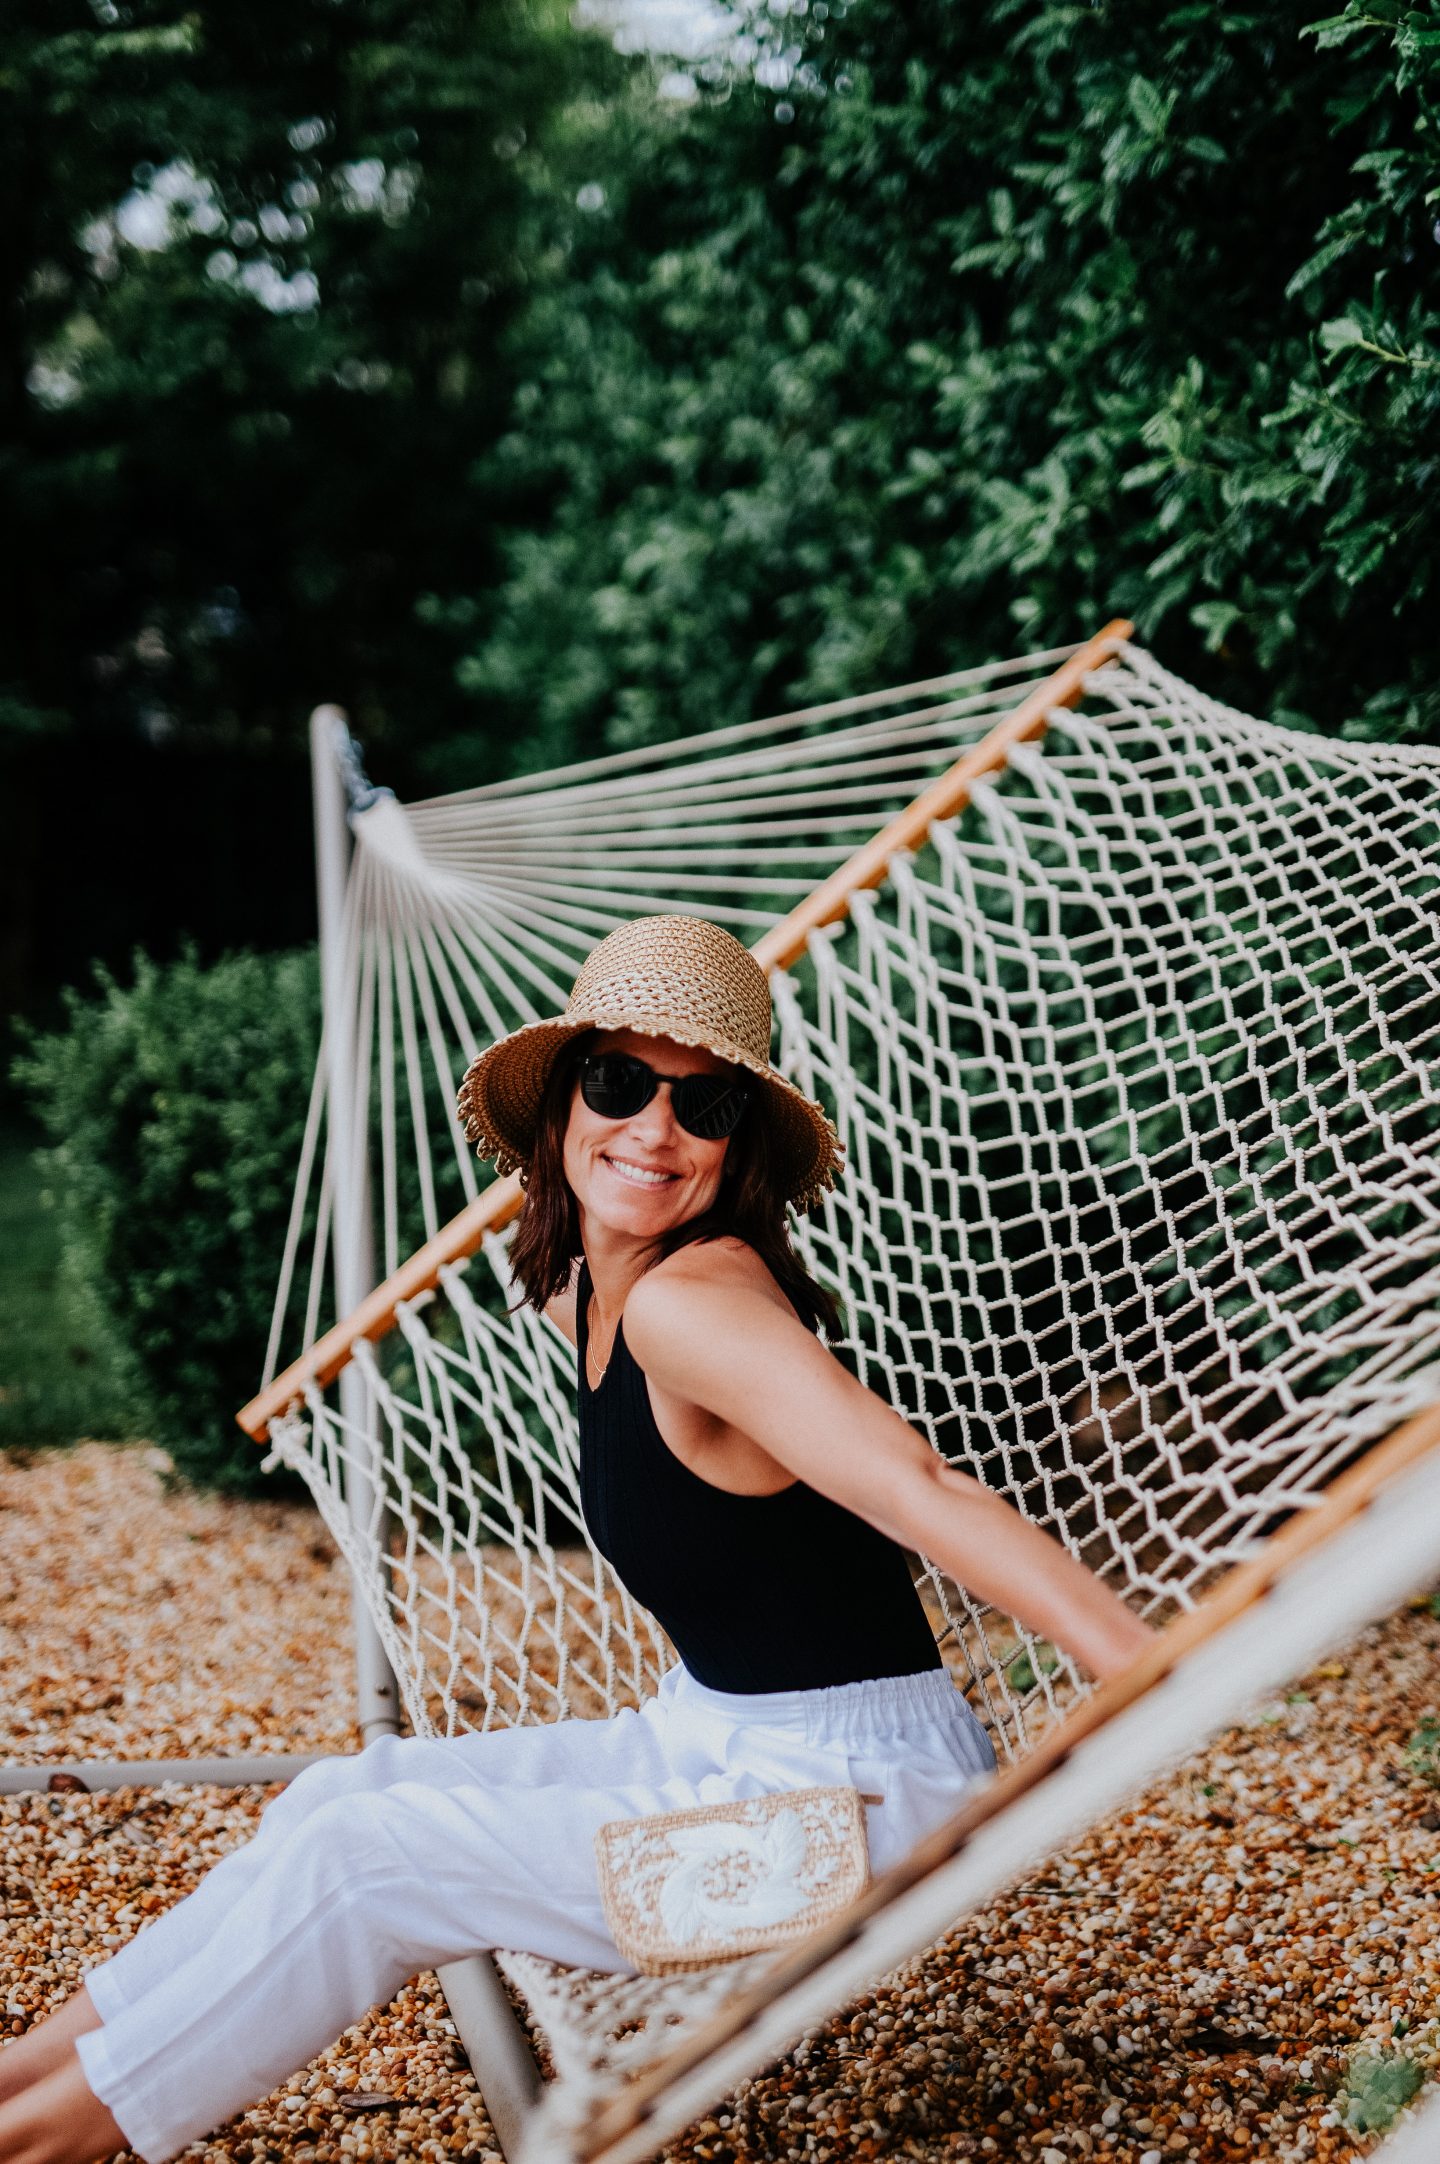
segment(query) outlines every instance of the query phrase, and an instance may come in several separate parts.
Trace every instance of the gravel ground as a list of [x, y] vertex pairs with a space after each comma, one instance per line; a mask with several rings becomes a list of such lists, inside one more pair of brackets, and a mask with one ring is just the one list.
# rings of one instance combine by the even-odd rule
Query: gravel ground
[[[888, 2158], [1220, 2164], [1341, 2164], [1374, 2144], [1345, 2121], [1439, 2064], [1440, 1724], [1440, 1621], [1424, 1603], [1388, 1620], [982, 1915], [675, 2145], [673, 2164]], [[355, 1747], [349, 1717], [348, 1586], [327, 1539], [308, 1507], [167, 1494], [159, 1452], [88, 1445], [0, 1463], [0, 1649], [8, 1690], [0, 1761]], [[87, 1965], [194, 1884], [207, 1865], [248, 1834], [272, 1789], [207, 1789], [0, 1797], [6, 1931], [0, 1953], [2, 2029], [16, 2036], [73, 1988]], [[484, 2158], [494, 2141], [433, 1978], [422, 1978], [273, 2096], [186, 2154], [205, 2159]]]

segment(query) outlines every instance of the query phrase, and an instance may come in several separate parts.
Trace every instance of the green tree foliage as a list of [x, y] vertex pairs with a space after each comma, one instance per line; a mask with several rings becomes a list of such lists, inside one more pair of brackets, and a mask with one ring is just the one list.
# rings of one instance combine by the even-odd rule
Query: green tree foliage
[[577, 128], [549, 267], [514, 335], [521, 381], [512, 425], [482, 473], [488, 501], [508, 500], [507, 578], [483, 606], [461, 681], [526, 719], [526, 758], [544, 762], [601, 733], [618, 744], [1080, 633], [1121, 612], [1173, 663], [1257, 711], [1352, 735], [1435, 737], [1438, 731], [1435, 506], [1440, 475], [1440, 335], [1435, 148], [1440, 117], [1440, 3], [1358, 5], [1319, 25], [1308, 3], [1255, 10], [1117, 0], [1095, 5], [821, 0], [790, 23], [792, 80], [781, 94], [719, 69], [689, 108], [628, 106], [625, 126]]
[[59, 1225], [64, 1271], [98, 1306], [102, 1338], [118, 1358], [130, 1432], [146, 1430], [191, 1478], [235, 1490], [259, 1485], [261, 1453], [234, 1427], [234, 1413], [254, 1392], [260, 1375], [318, 1039], [318, 973], [310, 955], [230, 957], [205, 970], [191, 954], [162, 969], [139, 955], [128, 987], [98, 969], [92, 995], [68, 994], [66, 1028], [31, 1038], [17, 1071], [49, 1138], [40, 1160]]
[[[1076, 631], [1123, 609], [1168, 656], [1248, 704], [1363, 733], [1433, 735], [1438, 342], [1434, 298], [1440, 1], [1375, 0], [1318, 24], [1308, 0], [1252, 12], [1182, 4], [835, 0], [749, 11], [749, 56], [704, 70], [694, 106], [669, 105], [547, 0], [397, 0], [195, 11], [174, 0], [22, 0], [0, 31], [0, 153], [11, 212], [0, 240], [0, 486], [25, 537], [0, 683], [0, 721], [19, 728], [71, 718], [258, 737], [292, 728], [315, 696], [345, 697], [371, 738], [429, 747], [441, 782], [719, 719]], [[754, 42], [791, 72], [783, 91], [754, 80]]]
[[452, 646], [415, 616], [415, 596], [443, 574], [479, 588], [491, 577], [484, 513], [458, 483], [493, 438], [508, 395], [496, 344], [523, 285], [536, 150], [554, 106], [611, 59], [606, 46], [574, 35], [557, 0], [364, 0], [359, 7], [304, 0], [196, 8], [174, 0], [17, 0], [0, 27], [0, 172], [7, 209], [0, 240], [0, 472], [8, 527], [25, 535], [7, 584], [8, 651], [0, 665], [0, 725], [27, 728], [78, 720], [116, 729], [257, 739], [294, 727], [319, 696], [347, 699], [371, 735], [435, 733], [454, 698]]

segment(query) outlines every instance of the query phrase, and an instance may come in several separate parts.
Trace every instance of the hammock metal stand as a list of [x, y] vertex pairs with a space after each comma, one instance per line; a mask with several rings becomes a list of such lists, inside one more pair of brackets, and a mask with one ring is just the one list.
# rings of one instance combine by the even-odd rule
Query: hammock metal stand
[[[375, 1285], [368, 1154], [354, 1097], [356, 1069], [352, 1011], [345, 997], [343, 970], [345, 890], [350, 850], [349, 813], [363, 795], [345, 715], [332, 705], [314, 711], [310, 724], [324, 1035], [330, 1104], [342, 1108], [327, 1129], [336, 1215], [334, 1266], [337, 1309], [353, 1313]], [[438, 1979], [505, 2159], [510, 2159], [541, 2088], [541, 2073], [491, 1956], [480, 1953], [440, 1969]], [[357, 1579], [352, 1586], [358, 1724], [364, 1742], [402, 1730], [399, 1684]], [[352, 1461], [346, 1467], [346, 1504], [357, 1527], [371, 1527], [377, 1518], [377, 1475]], [[341, 1373], [338, 1388], [351, 1394], [342, 1416], [373, 1437], [375, 1430], [363, 1376], [352, 1362]]]

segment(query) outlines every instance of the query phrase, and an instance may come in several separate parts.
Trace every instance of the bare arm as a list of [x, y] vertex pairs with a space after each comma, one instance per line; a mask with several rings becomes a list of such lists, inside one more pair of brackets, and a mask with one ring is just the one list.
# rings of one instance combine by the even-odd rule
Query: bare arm
[[757, 1442], [777, 1463], [904, 1545], [923, 1551], [971, 1592], [1059, 1644], [1097, 1678], [1119, 1673], [1142, 1652], [1154, 1633], [1062, 1546], [970, 1476], [949, 1467], [908, 1423], [850, 1374], [757, 1277], [755, 1265], [715, 1247], [683, 1250], [640, 1280], [625, 1303], [626, 1342], [657, 1386], [694, 1403]]

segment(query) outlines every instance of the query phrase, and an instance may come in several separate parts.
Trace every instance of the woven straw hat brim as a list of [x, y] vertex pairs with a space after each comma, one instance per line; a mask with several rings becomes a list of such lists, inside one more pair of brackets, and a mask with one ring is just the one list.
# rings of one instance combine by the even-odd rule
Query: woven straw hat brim
[[539, 1106], [555, 1059], [568, 1041], [589, 1031], [623, 1029], [712, 1051], [717, 1057], [750, 1071], [765, 1088], [764, 1113], [777, 1141], [787, 1199], [800, 1211], [808, 1210], [835, 1185], [844, 1156], [838, 1134], [822, 1108], [749, 1050], [714, 1034], [698, 1030], [690, 1019], [613, 1011], [608, 1006], [602, 1016], [530, 1023], [498, 1041], [474, 1059], [458, 1092], [457, 1111], [466, 1133], [482, 1158], [494, 1158], [501, 1174], [524, 1169], [533, 1151]]

